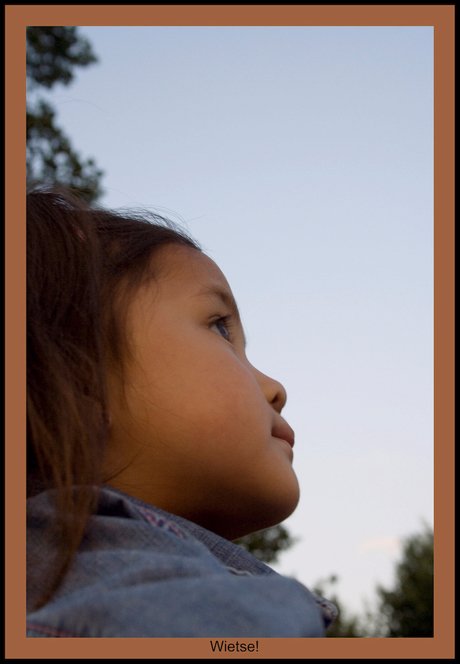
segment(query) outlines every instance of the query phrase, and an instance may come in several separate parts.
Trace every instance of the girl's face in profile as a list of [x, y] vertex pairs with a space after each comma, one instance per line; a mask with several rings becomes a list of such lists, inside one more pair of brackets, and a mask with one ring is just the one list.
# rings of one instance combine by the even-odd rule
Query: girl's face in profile
[[132, 300], [128, 314], [127, 332], [133, 358], [126, 367], [126, 382], [122, 387], [113, 376], [109, 381], [109, 398], [113, 425], [107, 455], [106, 471], [109, 475], [123, 469], [107, 483], [160, 508], [186, 518], [230, 540], [280, 522], [292, 513], [299, 499], [299, 487], [292, 465], [293, 432], [280, 415], [286, 400], [285, 391], [281, 384], [259, 372], [246, 359], [244, 334], [232, 292], [223, 274], [211, 259], [195, 249], [172, 244], [159, 249], [155, 256], [156, 277], [141, 287]]

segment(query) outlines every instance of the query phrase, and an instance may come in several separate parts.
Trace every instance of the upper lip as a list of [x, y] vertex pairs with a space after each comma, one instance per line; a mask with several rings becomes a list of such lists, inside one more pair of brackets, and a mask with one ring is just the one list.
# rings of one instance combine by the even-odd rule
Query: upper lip
[[294, 440], [295, 436], [294, 432], [290, 426], [284, 420], [276, 424], [273, 428], [272, 432], [272, 436], [282, 439], [288, 442], [291, 447], [295, 446], [294, 445]]

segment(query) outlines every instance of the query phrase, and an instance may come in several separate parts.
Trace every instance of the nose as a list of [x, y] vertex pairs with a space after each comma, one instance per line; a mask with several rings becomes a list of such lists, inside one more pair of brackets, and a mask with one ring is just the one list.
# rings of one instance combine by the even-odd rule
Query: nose
[[287, 400], [287, 394], [285, 388], [281, 383], [257, 370], [258, 369], [254, 369], [255, 376], [269, 404], [273, 407], [276, 412], [281, 413], [281, 411], [285, 405]]

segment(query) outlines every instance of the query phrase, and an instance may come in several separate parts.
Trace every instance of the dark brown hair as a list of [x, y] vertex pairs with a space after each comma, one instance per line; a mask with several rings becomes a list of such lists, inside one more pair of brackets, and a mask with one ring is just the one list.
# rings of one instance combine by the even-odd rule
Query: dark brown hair
[[60, 543], [53, 566], [53, 581], [37, 606], [45, 605], [61, 582], [82, 539], [89, 517], [97, 502], [97, 488], [103, 483], [102, 468], [109, 428], [106, 391], [107, 366], [116, 366], [122, 372], [126, 349], [120, 295], [125, 304], [137, 286], [147, 277], [152, 277], [151, 257], [158, 248], [176, 242], [199, 250], [197, 243], [171, 222], [156, 214], [144, 212], [124, 214], [91, 207], [64, 189], [41, 190], [27, 194], [27, 492], [29, 497], [49, 488], [53, 490], [56, 514], [52, 527]]

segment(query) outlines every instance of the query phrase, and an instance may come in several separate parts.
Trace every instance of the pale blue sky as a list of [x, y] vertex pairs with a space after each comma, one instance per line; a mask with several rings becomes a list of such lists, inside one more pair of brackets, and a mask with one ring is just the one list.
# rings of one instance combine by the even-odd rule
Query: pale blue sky
[[237, 299], [248, 338], [248, 357], [254, 365], [284, 383], [289, 395], [284, 415], [296, 431], [295, 464], [302, 490], [300, 506], [285, 524], [299, 541], [274, 568], [309, 584], [334, 572], [340, 576], [338, 594], [351, 609], [360, 610], [363, 597], [373, 598], [375, 583], [390, 584], [400, 538], [420, 530], [423, 519], [433, 524], [433, 29], [429, 27], [81, 27], [79, 33], [89, 39], [100, 63], [79, 71], [75, 83], [48, 94], [58, 112], [57, 119], [83, 157], [93, 156], [105, 172], [103, 204], [109, 207], [145, 206], [183, 222], [225, 273]]

